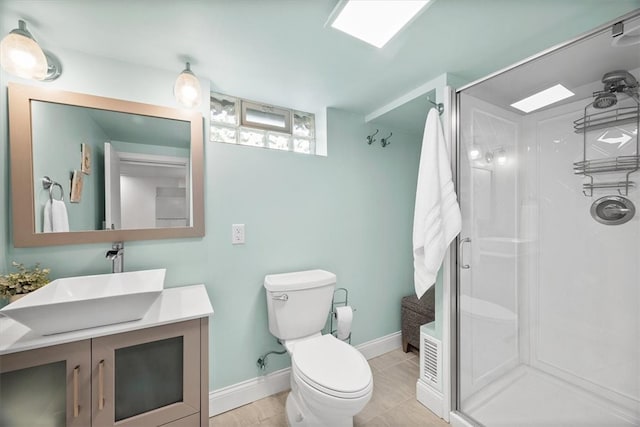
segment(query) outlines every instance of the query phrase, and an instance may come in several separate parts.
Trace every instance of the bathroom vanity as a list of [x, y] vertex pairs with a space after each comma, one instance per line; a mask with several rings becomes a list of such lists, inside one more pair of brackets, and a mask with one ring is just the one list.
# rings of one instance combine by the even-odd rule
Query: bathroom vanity
[[16, 321], [0, 317], [0, 425], [25, 426], [39, 425], [74, 426], [150, 426], [191, 427], [208, 425], [208, 318], [213, 312], [205, 287], [201, 285], [164, 289], [144, 317], [140, 320], [52, 335], [42, 336]]

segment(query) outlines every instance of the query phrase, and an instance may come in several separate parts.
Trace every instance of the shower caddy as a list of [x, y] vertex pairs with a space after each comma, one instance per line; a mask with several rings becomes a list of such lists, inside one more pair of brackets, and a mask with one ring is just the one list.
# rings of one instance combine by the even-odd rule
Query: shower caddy
[[[574, 121], [574, 132], [583, 134], [583, 160], [573, 163], [574, 174], [583, 175], [589, 178], [589, 182], [583, 183], [583, 194], [588, 197], [592, 197], [594, 189], [616, 189], [620, 195], [627, 196], [630, 189], [635, 187], [635, 182], [630, 180], [630, 175], [640, 170], [640, 135], [638, 135], [640, 127], [640, 104], [636, 98], [624, 92], [637, 103], [635, 107], [622, 107], [610, 110], [588, 114], [588, 108], [595, 105], [599, 99], [609, 95], [605, 92], [594, 93], [595, 98], [593, 102], [585, 106], [583, 117]], [[597, 159], [587, 159], [587, 131], [602, 129], [621, 124], [636, 122], [636, 131], [635, 135], [636, 143], [635, 155], [621, 156]], [[616, 181], [594, 182], [594, 175], [613, 172], [626, 172], [624, 180]], [[637, 85], [635, 94], [637, 97]]]

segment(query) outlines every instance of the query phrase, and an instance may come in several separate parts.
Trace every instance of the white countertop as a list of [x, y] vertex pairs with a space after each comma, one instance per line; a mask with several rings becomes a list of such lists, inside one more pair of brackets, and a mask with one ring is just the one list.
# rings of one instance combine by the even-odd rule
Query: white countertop
[[182, 287], [164, 289], [142, 319], [134, 321], [69, 332], [45, 336], [39, 335], [27, 327], [11, 319], [4, 317], [0, 317], [0, 355], [77, 341], [157, 326], [209, 316], [214, 312], [204, 285], [193, 285]]

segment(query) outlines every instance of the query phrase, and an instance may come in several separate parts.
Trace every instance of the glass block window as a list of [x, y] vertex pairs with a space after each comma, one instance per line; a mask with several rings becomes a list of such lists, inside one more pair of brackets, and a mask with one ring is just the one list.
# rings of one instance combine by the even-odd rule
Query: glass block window
[[223, 95], [211, 93], [211, 122], [214, 123], [232, 126], [237, 126], [239, 123], [239, 109], [238, 107], [239, 99]]
[[217, 93], [211, 93], [210, 105], [210, 141], [227, 143], [307, 154], [315, 154], [315, 118], [314, 114], [259, 103]]
[[291, 135], [283, 134], [270, 133], [268, 136], [268, 148], [289, 151], [291, 150]]
[[210, 137], [212, 141], [216, 141], [228, 143], [236, 143], [237, 139], [237, 135], [238, 131], [237, 128], [216, 125], [212, 123], [211, 128], [211, 133]]
[[312, 141], [309, 139], [301, 139], [297, 138], [293, 140], [294, 148], [293, 148], [295, 152], [310, 154], [312, 153]]
[[242, 145], [247, 145], [257, 147], [265, 147], [265, 132], [261, 130], [257, 130], [246, 128], [240, 128], [239, 137], [238, 143]]

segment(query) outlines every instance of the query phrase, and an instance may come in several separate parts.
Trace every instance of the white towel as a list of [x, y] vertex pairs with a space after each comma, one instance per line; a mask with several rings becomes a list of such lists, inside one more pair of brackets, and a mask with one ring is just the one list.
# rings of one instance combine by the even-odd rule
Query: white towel
[[47, 200], [44, 209], [43, 228], [43, 232], [68, 232], [69, 228], [68, 217], [66, 207], [64, 201], [60, 200]]
[[415, 291], [419, 298], [434, 284], [448, 246], [461, 230], [461, 214], [454, 188], [452, 177], [449, 154], [438, 113], [436, 109], [431, 109], [427, 117], [422, 146], [417, 185], [413, 233], [414, 277]]

